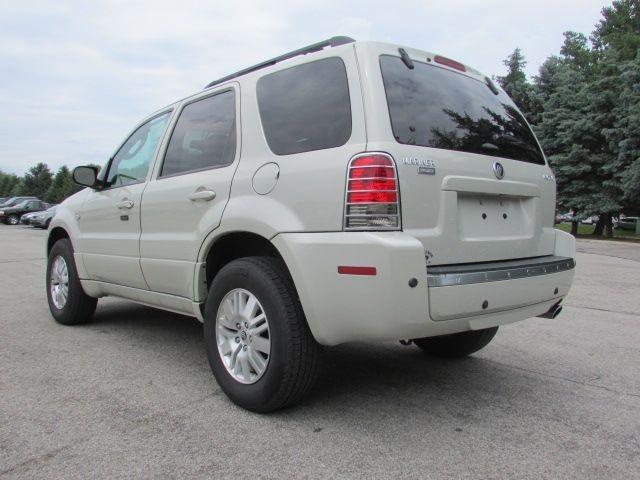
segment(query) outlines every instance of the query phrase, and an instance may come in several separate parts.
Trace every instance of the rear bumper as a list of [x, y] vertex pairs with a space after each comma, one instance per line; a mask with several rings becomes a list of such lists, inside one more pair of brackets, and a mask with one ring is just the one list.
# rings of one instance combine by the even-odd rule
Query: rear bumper
[[[321, 344], [332, 345], [350, 341], [396, 340], [448, 334], [497, 326], [544, 314], [569, 292], [574, 273], [575, 241], [571, 235], [556, 230], [555, 259], [547, 258], [548, 262], [533, 261], [528, 275], [516, 270], [525, 265], [514, 262], [468, 266], [465, 272], [452, 266], [448, 271], [440, 267], [425, 268], [424, 247], [417, 239], [403, 232], [379, 232], [291, 233], [278, 235], [272, 239], [289, 267], [312, 333]], [[375, 275], [339, 274], [339, 266], [375, 267]], [[546, 268], [548, 272], [540, 271], [532, 272], [532, 268]], [[509, 273], [517, 278], [502, 278]]]

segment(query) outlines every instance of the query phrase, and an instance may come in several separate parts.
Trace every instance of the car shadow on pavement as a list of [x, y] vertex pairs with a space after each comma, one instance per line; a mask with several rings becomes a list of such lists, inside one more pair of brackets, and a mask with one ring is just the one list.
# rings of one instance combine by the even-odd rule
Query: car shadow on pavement
[[[276, 414], [288, 417], [307, 416], [309, 412], [318, 409], [340, 412], [347, 410], [361, 411], [366, 405], [363, 417], [373, 412], [377, 415], [391, 414], [397, 416], [398, 407], [407, 411], [428, 411], [467, 418], [476, 414], [485, 406], [489, 408], [504, 408], [538, 394], [543, 380], [524, 371], [510, 368], [491, 359], [491, 344], [486, 350], [468, 358], [452, 360], [429, 357], [413, 345], [403, 346], [396, 342], [378, 343], [351, 343], [325, 349], [323, 370], [312, 393], [301, 405]], [[199, 367], [192, 372], [204, 382], [212, 382], [215, 389], [219, 388], [209, 371], [202, 339], [202, 325], [196, 319], [132, 303], [109, 299], [101, 302], [93, 321], [85, 327], [120, 336], [113, 341], [135, 340], [136, 349], [157, 351], [158, 347], [175, 361]]]

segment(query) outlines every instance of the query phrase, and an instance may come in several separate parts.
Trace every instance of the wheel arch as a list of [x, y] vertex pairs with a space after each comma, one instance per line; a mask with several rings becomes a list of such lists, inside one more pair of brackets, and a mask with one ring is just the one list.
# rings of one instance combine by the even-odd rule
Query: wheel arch
[[46, 248], [46, 252], [47, 256], [48, 256], [54, 244], [59, 240], [65, 238], [69, 239], [71, 242], [71, 238], [69, 234], [66, 229], [60, 226], [56, 226], [51, 229], [47, 238]]
[[284, 259], [273, 243], [267, 238], [257, 233], [249, 231], [232, 231], [225, 232], [211, 239], [206, 246], [204, 246], [200, 257], [205, 267], [204, 272], [205, 280], [208, 287], [222, 267], [231, 261], [240, 258], [250, 256], [265, 256], [274, 257], [280, 260], [286, 266]]

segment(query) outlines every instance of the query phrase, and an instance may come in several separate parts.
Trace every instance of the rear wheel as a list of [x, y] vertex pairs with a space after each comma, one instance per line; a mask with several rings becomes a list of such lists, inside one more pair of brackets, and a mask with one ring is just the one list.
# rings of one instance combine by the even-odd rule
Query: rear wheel
[[206, 350], [210, 365], [218, 383], [227, 396], [239, 406], [257, 412], [270, 412], [298, 403], [312, 387], [319, 371], [321, 350], [309, 330], [293, 284], [283, 265], [276, 259], [268, 257], [248, 257], [229, 262], [217, 275], [212, 283], [205, 306], [204, 331]]
[[8, 216], [6, 220], [6, 223], [10, 225], [16, 225], [18, 224], [20, 219], [19, 218], [17, 215], [13, 214], [12, 214]]
[[64, 325], [72, 325], [84, 323], [92, 317], [97, 305], [97, 299], [87, 295], [82, 288], [75, 265], [72, 245], [68, 239], [64, 238], [57, 241], [52, 248], [48, 258], [46, 278], [47, 295], [50, 311], [56, 321]]
[[463, 332], [455, 334], [415, 339], [412, 341], [427, 354], [439, 357], [456, 358], [467, 356], [480, 350], [488, 345], [498, 331], [498, 327], [494, 327], [487, 329]]

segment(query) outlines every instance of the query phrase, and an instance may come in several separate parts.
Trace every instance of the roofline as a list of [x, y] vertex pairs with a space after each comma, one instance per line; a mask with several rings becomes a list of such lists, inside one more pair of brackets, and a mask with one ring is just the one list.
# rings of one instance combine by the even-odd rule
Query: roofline
[[331, 48], [356, 42], [353, 38], [345, 36], [334, 36], [334, 37], [303, 47], [273, 58], [213, 81], [206, 85], [205, 90], [214, 86], [255, 71], [268, 67], [285, 60], [298, 56], [320, 51], [327, 47]]

